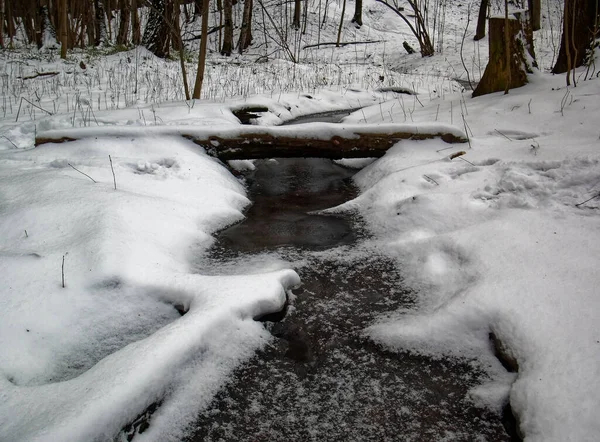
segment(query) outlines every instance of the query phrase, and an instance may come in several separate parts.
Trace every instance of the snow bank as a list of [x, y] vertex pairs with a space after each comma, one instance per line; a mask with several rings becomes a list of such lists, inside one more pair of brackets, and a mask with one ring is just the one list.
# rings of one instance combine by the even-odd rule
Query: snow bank
[[[598, 81], [583, 82], [569, 92], [575, 98], [561, 113], [562, 79], [539, 76], [533, 84], [503, 96], [498, 94], [473, 100], [461, 96], [449, 97], [417, 110], [411, 115], [415, 122], [437, 119], [448, 122], [454, 109], [467, 109], [466, 122], [474, 132], [466, 156], [449, 160], [447, 147], [438, 141], [403, 142], [355, 176], [363, 194], [336, 210], [360, 210], [372, 230], [381, 238], [381, 247], [397, 258], [409, 286], [415, 291], [418, 301], [417, 311], [401, 312], [366, 329], [365, 334], [388, 347], [426, 354], [475, 358], [488, 369], [493, 381], [472, 391], [475, 402], [499, 408], [509, 400], [526, 441], [596, 441], [600, 432], [596, 411], [600, 403], [600, 328], [600, 274], [595, 270], [600, 263], [600, 198], [578, 205], [600, 192], [600, 147], [596, 117], [600, 109]], [[493, 333], [518, 365], [517, 380], [497, 362], [489, 335]], [[365, 109], [368, 122], [380, 120], [380, 108]], [[401, 111], [391, 116], [396, 121], [403, 116]]]
[[[0, 157], [1, 200], [0, 297], [0, 440], [93, 440], [111, 438], [155, 401], [164, 401], [155, 418], [170, 422], [161, 428], [160, 440], [178, 440], [179, 432], [212, 397], [235, 367], [268, 341], [270, 335], [252, 318], [281, 309], [286, 300], [286, 290], [300, 282], [291, 269], [247, 276], [218, 277], [189, 274], [191, 256], [212, 242], [211, 233], [243, 218], [241, 211], [248, 203], [243, 187], [222, 166], [189, 141], [166, 137], [127, 139], [101, 138], [24, 150], [4, 150]], [[114, 186], [108, 154], [113, 160], [117, 191]], [[62, 287], [62, 258], [66, 286]], [[187, 313], [181, 318], [175, 307]]]

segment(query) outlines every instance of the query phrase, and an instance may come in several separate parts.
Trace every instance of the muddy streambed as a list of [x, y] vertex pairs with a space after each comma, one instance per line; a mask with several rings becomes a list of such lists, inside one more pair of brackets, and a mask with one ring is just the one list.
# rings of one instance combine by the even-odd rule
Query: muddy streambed
[[264, 323], [274, 336], [273, 342], [242, 367], [198, 419], [187, 441], [439, 441], [510, 440], [497, 414], [476, 407], [465, 399], [468, 390], [486, 377], [471, 364], [388, 352], [362, 337], [360, 332], [380, 316], [401, 308], [410, 308], [414, 296], [403, 288], [401, 275], [394, 262], [379, 251], [362, 228], [359, 218], [326, 216], [308, 213], [337, 205], [354, 197], [356, 193], [350, 178], [356, 172], [324, 159], [278, 159], [257, 161], [256, 170], [244, 173], [253, 204], [248, 211], [246, 220], [221, 232], [214, 247], [198, 260], [198, 271], [207, 274], [227, 274], [259, 271], [266, 268], [292, 267], [301, 275], [302, 286], [294, 290], [286, 315]]

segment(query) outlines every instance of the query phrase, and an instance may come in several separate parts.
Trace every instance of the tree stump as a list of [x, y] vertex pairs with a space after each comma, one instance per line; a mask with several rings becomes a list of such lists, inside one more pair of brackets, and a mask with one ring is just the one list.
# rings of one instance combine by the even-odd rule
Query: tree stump
[[514, 17], [509, 17], [508, 22], [503, 18], [496, 17], [489, 20], [489, 61], [483, 76], [472, 96], [476, 97], [482, 95], [505, 90], [508, 80], [508, 75], [505, 39], [505, 22], [508, 23], [510, 40], [510, 80], [509, 89], [521, 87], [527, 83], [527, 73], [532, 73], [531, 61], [534, 55], [529, 52], [530, 45], [523, 41], [523, 27], [521, 21]]

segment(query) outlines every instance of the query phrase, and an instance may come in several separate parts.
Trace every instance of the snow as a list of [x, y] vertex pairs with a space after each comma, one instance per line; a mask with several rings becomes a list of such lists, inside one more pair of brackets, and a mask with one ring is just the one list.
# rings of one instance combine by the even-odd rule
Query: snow
[[[4, 83], [0, 131], [0, 440], [110, 440], [155, 402], [162, 401], [149, 429], [135, 440], [178, 440], [236, 368], [272, 339], [254, 317], [281, 309], [291, 288], [301, 283], [293, 269], [259, 262], [242, 274], [216, 276], [193, 273], [192, 259], [212, 244], [215, 232], [244, 218], [243, 211], [250, 203], [243, 187], [224, 166], [179, 134], [219, 132], [220, 136], [269, 128], [241, 127], [232, 111], [247, 106], [268, 106], [258, 124], [269, 127], [308, 113], [367, 106], [344, 119], [344, 126], [312, 124], [309, 133], [318, 138], [369, 123], [379, 133], [401, 126], [470, 134], [469, 144], [447, 145], [439, 140], [401, 141], [379, 160], [342, 160], [342, 164], [364, 168], [354, 178], [361, 191], [357, 198], [329, 211], [360, 211], [382, 252], [394, 257], [407, 285], [416, 295], [416, 307], [391, 313], [364, 331], [364, 335], [391, 349], [470, 359], [488, 371], [491, 380], [469, 393], [477, 405], [499, 409], [509, 401], [526, 441], [595, 441], [600, 433], [596, 414], [600, 401], [600, 276], [596, 270], [600, 259], [600, 184], [599, 79], [583, 80], [584, 71], [577, 71], [578, 87], [565, 89], [564, 78], [537, 71], [524, 88], [472, 99], [452, 78], [463, 76], [458, 49], [465, 24], [463, 8], [449, 8], [442, 54], [427, 59], [401, 54], [400, 41], [415, 44], [397, 18], [381, 5], [369, 2], [362, 29], [346, 26], [345, 40], [390, 39], [367, 47], [307, 51], [308, 63], [297, 66], [283, 59], [262, 64], [212, 66], [207, 72], [206, 101], [183, 102], [176, 69], [139, 49], [89, 62], [83, 71], [73, 60], [63, 63], [44, 55], [18, 63], [18, 54], [4, 53], [0, 69], [7, 79], [47, 71], [60, 72], [54, 77]], [[543, 70], [552, 64], [552, 42], [559, 38], [554, 1], [536, 38], [536, 51]], [[464, 47], [472, 78], [485, 67], [487, 47], [484, 41]], [[518, 373], [508, 373], [495, 357], [488, 334], [493, 333], [518, 363]], [[45, 134], [77, 134], [82, 140], [34, 147], [34, 137]], [[373, 90], [397, 85], [418, 92], [418, 97]], [[54, 115], [50, 115], [25, 102], [18, 118], [18, 98], [37, 96], [36, 104]], [[236, 170], [253, 169], [251, 161], [231, 162]], [[322, 37], [334, 38], [336, 26]], [[60, 276], [64, 257], [65, 288]], [[116, 191], [108, 155], [115, 171]], [[459, 150], [467, 154], [450, 159]]]

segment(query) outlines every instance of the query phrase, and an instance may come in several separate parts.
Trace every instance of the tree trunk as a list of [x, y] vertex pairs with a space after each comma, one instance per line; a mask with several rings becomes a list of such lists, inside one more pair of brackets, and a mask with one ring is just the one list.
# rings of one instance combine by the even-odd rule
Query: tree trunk
[[59, 0], [59, 4], [60, 26], [60, 30], [61, 56], [62, 59], [66, 59], [67, 55], [68, 43], [67, 20], [68, 22], [67, 0]]
[[5, 0], [0, 0], [0, 48], [4, 48], [5, 47], [4, 40], [4, 32], [5, 26], [4, 28], [5, 16]]
[[253, 0], [245, 0], [242, 19], [242, 24], [238, 44], [238, 50], [240, 54], [249, 47], [252, 41], [252, 36], [251, 29]]
[[339, 47], [341, 39], [341, 35], [343, 27], [343, 23], [344, 19], [346, 4], [346, 0], [343, 0], [343, 4], [342, 9], [338, 30], [336, 43], [336, 47]]
[[194, 88], [193, 97], [195, 99], [200, 99], [202, 86], [204, 75], [205, 70], [206, 52], [207, 45], [208, 25], [208, 16], [209, 0], [203, 0], [202, 28], [201, 35], [201, 40], [197, 74]]
[[169, 56], [171, 34], [169, 25], [166, 18], [167, 11], [166, 9], [165, 0], [152, 0], [148, 22], [142, 39], [142, 45], [144, 46], [151, 52], [158, 57], [165, 58]]
[[233, 50], [233, 30], [232, 7], [232, 0], [224, 0], [224, 27], [223, 44], [221, 50], [221, 55], [230, 56]]
[[564, 9], [563, 30], [558, 58], [552, 71], [554, 74], [567, 72], [570, 70], [583, 65], [586, 61], [587, 50], [589, 49], [593, 39], [593, 32], [596, 21], [596, 16], [598, 9], [598, 0], [565, 0]]
[[104, 0], [94, 0], [95, 14], [94, 18], [95, 32], [95, 46], [107, 46], [108, 44], [106, 23], [105, 19], [105, 15]]
[[187, 78], [187, 73], [185, 65], [184, 52], [184, 47], [181, 35], [181, 31], [179, 19], [180, 19], [180, 0], [174, 0], [174, 10], [175, 12], [173, 17], [174, 21], [174, 39], [177, 43], [177, 48], [179, 52], [180, 64], [181, 69], [182, 73], [182, 79], [184, 86], [184, 91], [186, 100], [190, 100], [190, 96], [188, 83]]
[[356, 23], [357, 25], [362, 26], [363, 25], [362, 16], [362, 8], [363, 4], [362, 0], [355, 0], [355, 10], [354, 15], [351, 21], [352, 23]]
[[541, 29], [541, 0], [528, 0], [528, 6], [532, 28], [533, 32]]
[[[526, 43], [522, 41], [519, 35], [522, 29], [521, 23], [518, 19], [491, 18], [489, 25], [489, 61], [483, 76], [477, 87], [473, 93], [473, 97], [500, 91], [506, 90], [507, 86], [511, 89], [521, 87], [527, 83], [527, 73], [532, 71], [525, 57]], [[510, 45], [510, 62], [507, 69], [507, 50], [505, 43], [505, 23], [508, 22], [508, 30]]]
[[487, 10], [488, 10], [489, 0], [481, 0], [477, 23], [476, 32], [474, 38], [475, 42], [484, 38], [486, 34]]
[[298, 29], [300, 28], [301, 8], [301, 0], [294, 0], [294, 11], [293, 15], [292, 28], [294, 29]]
[[128, 41], [129, 28], [130, 22], [131, 13], [130, 4], [129, 0], [120, 0], [120, 21], [118, 33], [116, 41], [117, 45], [127, 45]]
[[131, 10], [132, 32], [132, 43], [137, 46], [141, 44], [141, 29], [138, 10], [138, 0], [131, 0]]

